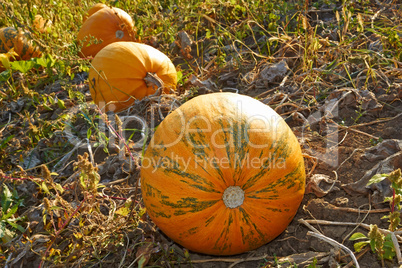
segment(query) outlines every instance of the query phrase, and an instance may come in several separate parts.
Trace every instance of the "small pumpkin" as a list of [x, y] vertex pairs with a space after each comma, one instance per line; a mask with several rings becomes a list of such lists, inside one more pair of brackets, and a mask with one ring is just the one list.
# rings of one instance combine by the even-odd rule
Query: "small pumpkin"
[[114, 42], [103, 48], [94, 58], [91, 63], [92, 65], [89, 71], [89, 80], [91, 97], [101, 110], [118, 112], [123, 110], [132, 105], [136, 99], [141, 99], [147, 96], [155, 93], [158, 88], [162, 88], [164, 93], [168, 93], [176, 89], [177, 81], [177, 73], [175, 67], [169, 58], [165, 54], [153, 47], [145, 44], [133, 42]]
[[272, 240], [284, 231], [295, 215], [304, 195], [305, 183], [304, 162], [298, 140], [283, 119], [270, 107], [251, 97], [233, 93], [214, 93], [198, 96], [188, 101], [167, 116], [157, 128], [147, 148], [142, 161], [141, 174], [141, 183], [142, 195], [148, 214], [155, 224], [169, 237], [186, 248], [200, 253], [216, 255], [234, 255], [255, 249]]
[[108, 7], [108, 6], [102, 3], [98, 3], [94, 5], [87, 11], [87, 13], [83, 18], [83, 22], [85, 22], [85, 20], [99, 10], [103, 8]]
[[52, 25], [52, 21], [50, 20], [45, 20], [41, 15], [37, 14], [34, 19], [33, 24], [34, 28], [41, 33], [45, 33]]
[[80, 53], [82, 57], [94, 57], [102, 48], [111, 43], [119, 41], [135, 41], [135, 36], [134, 23], [130, 15], [120, 8], [112, 7], [105, 7], [98, 10], [86, 19], [79, 31], [77, 37], [80, 46], [82, 45]]
[[0, 53], [8, 53], [13, 47], [14, 52], [18, 54], [15, 58], [15, 60], [28, 60], [36, 57], [40, 57], [42, 53], [39, 46], [35, 45], [29, 33], [21, 30], [17, 30], [16, 28], [12, 27], [5, 27], [0, 29]]

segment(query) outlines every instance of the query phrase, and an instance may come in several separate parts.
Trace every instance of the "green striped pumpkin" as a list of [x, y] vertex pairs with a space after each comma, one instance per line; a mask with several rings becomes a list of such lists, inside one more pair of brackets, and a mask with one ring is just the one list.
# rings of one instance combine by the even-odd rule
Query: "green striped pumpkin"
[[31, 39], [29, 32], [24, 32], [13, 27], [5, 27], [0, 29], [0, 53], [7, 53], [13, 48], [18, 55], [15, 59], [18, 60], [26, 60], [37, 57], [41, 57], [41, 52], [39, 47], [35, 45]]
[[298, 140], [283, 119], [271, 108], [259, 101], [247, 96], [231, 93], [214, 93], [193, 98], [168, 115], [157, 128], [143, 157], [141, 171], [141, 183], [143, 199], [149, 216], [160, 229], [173, 240], [188, 249], [196, 252], [214, 255], [233, 255], [255, 249], [272, 240], [284, 231], [295, 215], [304, 195], [305, 181], [304, 162]]

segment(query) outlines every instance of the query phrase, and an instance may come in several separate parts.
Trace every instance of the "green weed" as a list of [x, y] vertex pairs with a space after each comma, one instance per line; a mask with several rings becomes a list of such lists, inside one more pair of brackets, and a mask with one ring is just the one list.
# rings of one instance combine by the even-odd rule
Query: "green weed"
[[383, 217], [383, 219], [388, 219], [389, 225], [387, 234], [379, 230], [378, 226], [374, 224], [370, 225], [370, 230], [367, 235], [360, 232], [355, 233], [348, 239], [352, 241], [359, 241], [354, 244], [354, 248], [357, 253], [363, 250], [366, 246], [370, 246], [371, 250], [378, 255], [384, 265], [384, 260], [391, 260], [397, 255], [397, 250], [400, 252], [399, 245], [394, 243], [392, 238], [395, 234], [394, 233], [401, 224], [401, 217], [400, 213], [402, 201], [402, 181], [401, 170], [398, 169], [388, 174], [377, 174], [372, 177], [367, 185], [378, 183], [386, 179], [390, 181], [393, 193], [392, 197], [385, 198], [385, 201], [390, 204], [391, 211], [388, 215]]
[[6, 243], [11, 241], [16, 235], [16, 231], [22, 232], [26, 231], [24, 227], [22, 227], [21, 222], [24, 222], [25, 217], [19, 217], [17, 212], [19, 208], [22, 204], [23, 200], [19, 198], [18, 194], [16, 190], [10, 191], [6, 184], [3, 184], [0, 199], [1, 208], [0, 213], [0, 236], [2, 243]]

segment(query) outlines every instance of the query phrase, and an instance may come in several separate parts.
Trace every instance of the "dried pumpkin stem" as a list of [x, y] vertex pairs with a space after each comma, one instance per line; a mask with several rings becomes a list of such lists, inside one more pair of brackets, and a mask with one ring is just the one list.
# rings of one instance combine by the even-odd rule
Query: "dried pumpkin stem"
[[145, 76], [144, 80], [148, 88], [149, 87], [155, 88], [155, 90], [156, 90], [160, 88], [164, 88], [164, 84], [161, 78], [160, 79], [156, 73], [147, 72], [146, 76]]
[[238, 186], [228, 186], [230, 187], [226, 188], [223, 194], [222, 198], [225, 205], [229, 208], [234, 208], [238, 207], [242, 205], [244, 200], [244, 190], [242, 189]]

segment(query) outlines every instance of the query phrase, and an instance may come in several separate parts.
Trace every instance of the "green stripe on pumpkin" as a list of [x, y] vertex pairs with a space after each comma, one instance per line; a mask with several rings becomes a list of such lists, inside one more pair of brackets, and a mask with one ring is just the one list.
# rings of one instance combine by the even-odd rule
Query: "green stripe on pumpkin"
[[[241, 214], [241, 221], [245, 224], [243, 225], [247, 225], [252, 228], [250, 228], [248, 233], [244, 235], [244, 232], [242, 237], [243, 241], [243, 245], [247, 243], [250, 247], [254, 247], [254, 248], [261, 244], [261, 241], [266, 241], [265, 234], [258, 229], [256, 225], [252, 222], [250, 217], [248, 213], [242, 208], [240, 206], [239, 211]], [[255, 236], [255, 233], [258, 233], [258, 236]]]
[[217, 192], [213, 183], [201, 176], [197, 174], [194, 174], [184, 171], [184, 168], [178, 163], [169, 157], [165, 157], [164, 159], [165, 159], [169, 162], [166, 167], [162, 167], [164, 173], [168, 175], [174, 174], [184, 178], [191, 179], [191, 183], [185, 180], [179, 180], [186, 183], [191, 186], [199, 189], [203, 189], [204, 191], [213, 192]]
[[176, 202], [171, 202], [167, 200], [161, 200], [161, 204], [171, 207], [174, 211], [173, 215], [183, 215], [189, 213], [194, 213], [202, 211], [216, 204], [219, 200], [215, 200], [201, 201], [199, 199], [192, 197], [185, 197]]
[[215, 218], [215, 216], [212, 216], [206, 220], [205, 223], [205, 227], [207, 227]]
[[229, 235], [231, 226], [233, 222], [233, 215], [231, 211], [228, 218], [228, 220], [227, 218], [223, 224], [223, 226], [225, 226], [219, 236], [215, 243], [214, 247], [215, 249], [219, 249], [220, 251], [224, 251], [231, 247], [231, 244], [228, 244]]
[[268, 176], [267, 175], [271, 169], [271, 167], [270, 167], [272, 163], [276, 164], [278, 163], [274, 162], [279, 160], [283, 161], [289, 157], [290, 153], [289, 146], [287, 142], [285, 142], [285, 137], [281, 136], [280, 140], [277, 142], [277, 146], [275, 146], [275, 150], [271, 153], [268, 155], [271, 157], [267, 157], [262, 166], [264, 168], [262, 168], [243, 185], [242, 189], [245, 190], [253, 186], [258, 180], [264, 176]]

